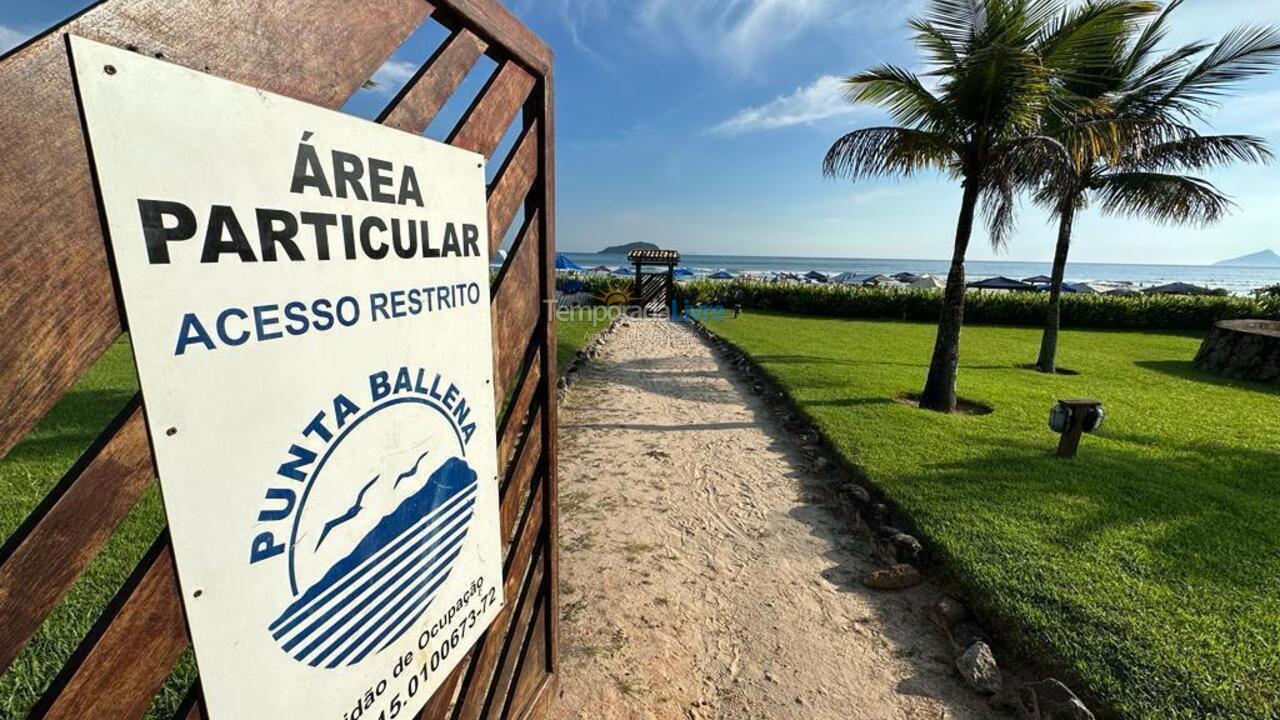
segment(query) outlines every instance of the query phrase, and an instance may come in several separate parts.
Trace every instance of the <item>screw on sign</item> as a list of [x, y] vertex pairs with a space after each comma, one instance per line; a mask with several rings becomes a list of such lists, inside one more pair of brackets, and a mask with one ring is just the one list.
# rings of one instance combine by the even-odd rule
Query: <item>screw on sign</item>
[[1079, 399], [1060, 399], [1050, 413], [1049, 420], [1049, 427], [1061, 435], [1057, 453], [1058, 457], [1070, 458], [1076, 455], [1083, 434], [1095, 432], [1101, 425], [1105, 416], [1101, 401], [1085, 398]]

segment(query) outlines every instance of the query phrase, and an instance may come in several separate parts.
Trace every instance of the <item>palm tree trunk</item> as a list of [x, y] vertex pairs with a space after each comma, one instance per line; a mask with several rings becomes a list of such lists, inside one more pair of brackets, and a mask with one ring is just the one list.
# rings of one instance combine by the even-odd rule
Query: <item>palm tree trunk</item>
[[1059, 230], [1051, 277], [1050, 291], [1045, 325], [1039, 355], [1036, 366], [1042, 373], [1056, 373], [1056, 354], [1060, 322], [1060, 309], [1062, 285], [1069, 251], [1075, 210], [1074, 203], [1068, 203], [1066, 207], [1059, 212]]
[[920, 408], [944, 412], [953, 412], [956, 405], [955, 385], [959, 358], [959, 347], [965, 295], [965, 258], [970, 240], [978, 197], [978, 183], [966, 178], [961, 209], [956, 228], [953, 255], [946, 285], [933, 353], [925, 386], [920, 398]]

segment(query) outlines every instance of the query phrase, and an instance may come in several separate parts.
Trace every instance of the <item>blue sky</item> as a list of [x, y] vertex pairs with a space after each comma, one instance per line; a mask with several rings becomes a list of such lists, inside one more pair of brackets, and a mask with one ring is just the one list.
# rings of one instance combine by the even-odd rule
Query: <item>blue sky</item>
[[[555, 49], [558, 99], [559, 245], [564, 250], [593, 250], [618, 242], [646, 240], [692, 253], [935, 259], [949, 257], [959, 191], [942, 177], [852, 183], [824, 180], [818, 169], [826, 147], [844, 131], [885, 121], [877, 110], [850, 106], [841, 97], [838, 78], [882, 61], [920, 65], [904, 23], [923, 3], [874, 0], [508, 0], [508, 5]], [[1280, 249], [1280, 165], [1223, 170], [1208, 175], [1239, 204], [1228, 220], [1208, 229], [1159, 227], [1138, 221], [1104, 218], [1091, 210], [1077, 224], [1072, 260], [1082, 262], [1205, 263], [1266, 248]], [[1174, 41], [1215, 38], [1240, 23], [1280, 23], [1280, 3], [1269, 0], [1189, 0], [1176, 15]], [[1280, 151], [1280, 75], [1248, 83], [1213, 116], [1213, 130], [1263, 135]], [[88, 4], [78, 0], [0, 1], [0, 48], [5, 48]], [[971, 259], [1048, 260], [1055, 231], [1038, 208], [1025, 204], [1015, 236], [1002, 254], [975, 238]], [[371, 116], [441, 37], [430, 29], [414, 36], [378, 74], [383, 88], [358, 93], [349, 110]], [[439, 138], [462, 109], [451, 107], [427, 135]], [[467, 82], [473, 93], [487, 68], [480, 67]]]

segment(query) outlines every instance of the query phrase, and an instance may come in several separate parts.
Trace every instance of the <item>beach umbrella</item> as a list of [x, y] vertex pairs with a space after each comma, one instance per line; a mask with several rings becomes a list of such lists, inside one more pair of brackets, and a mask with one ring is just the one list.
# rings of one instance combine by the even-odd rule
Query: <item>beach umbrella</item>
[[695, 277], [695, 273], [687, 268], [677, 267], [672, 273], [675, 278], [681, 278], [686, 279]]
[[1146, 289], [1145, 292], [1155, 294], [1188, 295], [1199, 295], [1210, 294], [1211, 292], [1208, 288], [1183, 282], [1174, 282]]
[[843, 272], [830, 278], [830, 281], [834, 283], [849, 284], [854, 284], [858, 283], [856, 274], [849, 272]]
[[[1073, 292], [1081, 294], [1105, 294], [1114, 288], [1104, 284], [1092, 282], [1071, 283], [1069, 286]], [[1064, 284], [1064, 291], [1069, 285]]]
[[602, 264], [589, 268], [589, 271], [595, 273], [605, 273], [607, 274], [612, 272], [612, 268]]
[[1110, 290], [1105, 294], [1112, 295], [1132, 295], [1141, 294], [1141, 292], [1129, 286], [1121, 286]]
[[926, 274], [918, 277], [913, 281], [908, 284], [914, 289], [930, 290], [943, 289], [945, 286], [945, 281], [936, 276]]
[[803, 276], [806, 280], [810, 280], [821, 283], [828, 282], [828, 276], [816, 270], [811, 270]]
[[1024, 278], [1021, 282], [1032, 284], [1052, 284], [1052, 278], [1045, 275], [1037, 275], [1029, 278]]
[[913, 283], [922, 276], [907, 272], [900, 272], [890, 277], [895, 280], [902, 283], [909, 284]]
[[894, 281], [889, 276], [882, 274], [877, 274], [867, 278], [862, 281], [862, 285], [879, 285]]
[[969, 288], [978, 289], [1015, 291], [1030, 291], [1035, 289], [1034, 286], [1024, 282], [1002, 276], [997, 276], [967, 284]]
[[580, 272], [584, 270], [583, 267], [565, 255], [558, 252], [555, 256], [555, 269], [559, 271], [569, 271]]
[[733, 275], [724, 269], [719, 269], [708, 276], [709, 279], [725, 280], [729, 280], [733, 279]]
[[613, 275], [629, 276], [634, 274], [634, 269], [623, 266], [619, 266], [611, 271]]

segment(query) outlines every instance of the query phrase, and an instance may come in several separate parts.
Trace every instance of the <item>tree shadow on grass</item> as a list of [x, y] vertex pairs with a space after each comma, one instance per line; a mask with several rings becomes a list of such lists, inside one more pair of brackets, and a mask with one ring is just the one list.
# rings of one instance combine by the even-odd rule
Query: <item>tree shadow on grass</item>
[[885, 362], [842, 359], [838, 357], [815, 355], [787, 354], [754, 354], [750, 356], [759, 364], [766, 366], [771, 364], [786, 365], [831, 365], [853, 367], [874, 364], [894, 365], [909, 367], [916, 367], [916, 363], [896, 362]]
[[[789, 354], [785, 355], [760, 354], [751, 356], [760, 364], [766, 367], [771, 364], [790, 365], [842, 366], [851, 367], [872, 366], [905, 367], [927, 370], [929, 366], [927, 353], [920, 362], [909, 362], [885, 360], [871, 360], [867, 359], [849, 360], [826, 356]], [[1015, 370], [1017, 365], [1001, 364], [971, 364], [961, 363], [960, 370]]]
[[881, 405], [889, 405], [894, 404], [894, 400], [888, 397], [871, 397], [845, 398], [837, 398], [805, 401], [805, 406], [840, 407], [851, 407]]
[[1139, 367], [1157, 372], [1183, 380], [1239, 390], [1250, 391], [1273, 395], [1280, 395], [1280, 385], [1273, 385], [1229, 378], [1224, 376], [1197, 369], [1191, 361], [1138, 361], [1134, 363]]
[[1075, 460], [1060, 460], [1033, 443], [1005, 443], [960, 461], [936, 464], [907, 490], [925, 535], [938, 531], [932, 542], [974, 598], [996, 598], [986, 612], [1005, 621], [1032, 646], [1046, 646], [1051, 657], [1081, 675], [1100, 679], [1114, 694], [1104, 699], [1114, 706], [1139, 699], [1129, 688], [1140, 687], [1162, 699], [1161, 708], [1198, 707], [1215, 716], [1235, 716], [1261, 696], [1280, 703], [1280, 694], [1267, 680], [1273, 649], [1271, 634], [1280, 606], [1280, 452], [1207, 443], [1161, 443], [1162, 455], [1154, 459], [1149, 446], [1115, 434], [1106, 442], [1087, 443]]

